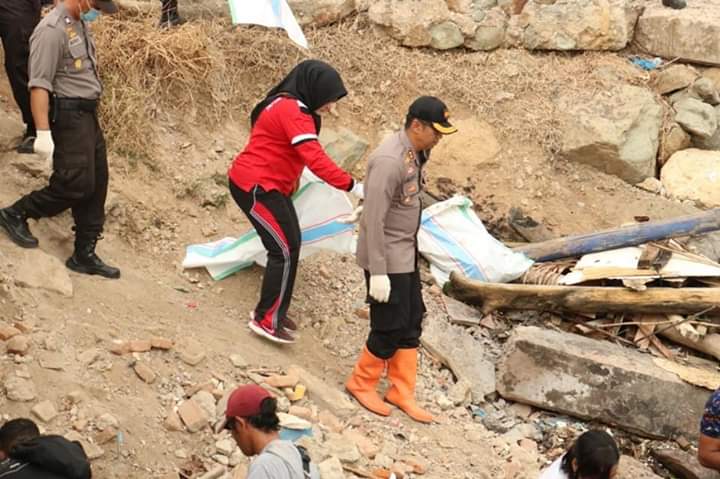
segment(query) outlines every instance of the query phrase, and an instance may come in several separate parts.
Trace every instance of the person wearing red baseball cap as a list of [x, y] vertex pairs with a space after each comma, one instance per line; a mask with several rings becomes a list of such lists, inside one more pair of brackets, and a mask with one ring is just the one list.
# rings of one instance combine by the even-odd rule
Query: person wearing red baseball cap
[[319, 479], [319, 474], [315, 465], [311, 463], [306, 451], [289, 441], [281, 440], [279, 435], [280, 423], [277, 413], [277, 402], [268, 391], [257, 385], [252, 384], [239, 387], [232, 392], [228, 399], [224, 419], [217, 429], [227, 429], [243, 453], [248, 457], [257, 456], [252, 462], [248, 471], [247, 479]]

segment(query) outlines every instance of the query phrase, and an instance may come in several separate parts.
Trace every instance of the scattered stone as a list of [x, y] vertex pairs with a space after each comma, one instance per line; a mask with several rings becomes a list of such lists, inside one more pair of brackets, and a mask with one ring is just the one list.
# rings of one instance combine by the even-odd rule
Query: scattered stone
[[[708, 391], [684, 382], [675, 375], [657, 366], [650, 356], [607, 342], [599, 341], [574, 334], [533, 327], [517, 327], [507, 342], [504, 354], [498, 364], [498, 391], [503, 398], [582, 418], [607, 422], [630, 431], [653, 437], [675, 437], [682, 434], [690, 436], [696, 434], [697, 419], [702, 414]], [[623, 384], [623, 395], [607, 395], [607, 384]], [[684, 408], [677, 408], [676, 404], [683, 404]], [[663, 401], [657, 401], [657, 397], [663, 397]]]
[[216, 442], [215, 446], [217, 452], [225, 456], [230, 457], [236, 449], [236, 443], [231, 439], [223, 439]]
[[690, 147], [692, 143], [692, 139], [688, 133], [679, 125], [673, 122], [666, 132], [663, 133], [659, 158], [660, 166], [664, 165], [671, 156], [678, 151], [686, 149]]
[[709, 139], [714, 135], [718, 127], [717, 117], [713, 107], [699, 100], [688, 98], [679, 102], [674, 105], [676, 110], [675, 121], [690, 134], [703, 139]]
[[241, 368], [246, 368], [248, 365], [247, 361], [240, 355], [238, 354], [232, 354], [229, 358], [234, 367]]
[[31, 379], [31, 375], [29, 370], [26, 365], [20, 365], [15, 371], [15, 375], [20, 378], [27, 379]]
[[89, 442], [83, 441], [82, 444], [85, 452], [89, 460], [94, 460], [98, 459], [104, 455], [104, 450], [97, 445]]
[[209, 391], [201, 390], [194, 394], [191, 399], [196, 403], [204, 410], [209, 421], [214, 421], [217, 415], [216, 401], [214, 397]]
[[65, 367], [65, 361], [63, 353], [45, 353], [39, 357], [39, 363], [42, 368], [52, 370], [63, 370]]
[[367, 434], [363, 434], [356, 430], [348, 430], [343, 433], [344, 436], [354, 443], [362, 455], [366, 458], [372, 460], [380, 452], [380, 448], [368, 438]]
[[179, 352], [179, 356], [182, 361], [191, 366], [195, 366], [201, 362], [206, 356], [202, 346], [199, 342], [193, 339], [188, 339], [185, 344], [182, 345], [182, 348]]
[[445, 395], [440, 393], [441, 394], [438, 394], [435, 400], [436, 404], [440, 407], [441, 410], [446, 411], [450, 409], [454, 406], [453, 402]]
[[318, 464], [319, 472], [322, 479], [345, 479], [345, 476], [342, 464], [338, 458], [334, 456]]
[[129, 342], [129, 348], [131, 352], [135, 352], [139, 353], [146, 352], [150, 351], [152, 347], [151, 341], [147, 340], [133, 340]]
[[632, 457], [624, 455], [622, 455], [619, 462], [617, 479], [661, 479], [661, 477], [655, 474], [651, 469]]
[[26, 402], [34, 400], [36, 396], [36, 392], [34, 384], [31, 380], [19, 378], [15, 376], [11, 376], [6, 379], [4, 384], [7, 396], [11, 401]]
[[697, 454], [691, 454], [687, 452], [675, 449], [662, 449], [656, 448], [651, 451], [654, 458], [676, 477], [687, 479], [718, 479], [720, 476], [717, 472], [702, 466], [698, 461]]
[[357, 410], [357, 406], [350, 401], [338, 388], [330, 386], [320, 379], [298, 366], [294, 365], [289, 368], [288, 373], [290, 375], [296, 374], [300, 381], [306, 385], [316, 404], [323, 405], [337, 415], [342, 416], [351, 414]]
[[304, 398], [305, 394], [307, 390], [305, 386], [301, 384], [297, 384], [294, 389], [286, 388], [286, 393], [287, 399], [293, 402], [297, 402]]
[[6, 324], [0, 324], [0, 340], [6, 341], [11, 338], [20, 334], [21, 334], [21, 331], [14, 327]]
[[7, 343], [6, 347], [8, 353], [14, 354], [25, 355], [28, 351], [30, 347], [30, 337], [23, 335], [16, 335], [11, 338]]
[[[234, 467], [245, 462], [245, 457], [243, 453], [238, 449], [240, 448], [236, 448], [234, 452], [231, 455], [229, 459], [229, 466]], [[245, 476], [242, 476], [242, 479], [245, 479]]]
[[327, 454], [339, 458], [341, 462], [348, 463], [355, 463], [362, 457], [360, 452], [352, 440], [350, 440], [342, 435], [335, 433], [328, 433], [324, 445], [327, 451]]
[[486, 13], [482, 20], [476, 23], [476, 28], [474, 33], [466, 39], [465, 46], [473, 50], [484, 51], [492, 51], [502, 46], [505, 41], [508, 24], [507, 17], [501, 9], [492, 9]]
[[65, 265], [57, 258], [46, 253], [40, 249], [33, 249], [31, 250], [23, 250], [16, 253], [18, 267], [14, 278], [17, 285], [24, 288], [39, 289], [57, 293], [70, 298], [73, 294], [73, 285]]
[[[222, 465], [227, 466], [229, 465], [229, 459], [227, 456], [220, 454], [216, 454], [212, 456], [212, 459], [216, 462]], [[220, 476], [212, 476], [215, 477], [222, 477]], [[224, 473], [224, 468], [223, 471]]]
[[426, 474], [429, 469], [429, 465], [427, 461], [415, 456], [406, 456], [401, 459], [403, 463], [404, 463], [412, 467], [412, 472], [418, 475], [422, 475]]
[[560, 140], [560, 156], [569, 161], [587, 164], [606, 173], [617, 176], [633, 185], [655, 175], [656, 159], [659, 143], [659, 135], [663, 120], [663, 109], [656, 101], [654, 95], [646, 89], [629, 85], [622, 85], [614, 91], [612, 95], [599, 95], [589, 91], [580, 95], [572, 94], [562, 95], [558, 101]]
[[[522, 44], [529, 50], [607, 50], [616, 51], [624, 49], [633, 38], [633, 27], [638, 17], [639, 11], [631, 6], [624, 0], [558, 0], [550, 4], [546, 2], [529, 2], [523, 10], [522, 20], [525, 27], [522, 32]], [[597, 23], [599, 18], [603, 19], [602, 24]]]
[[187, 454], [185, 450], [183, 449], [179, 449], [174, 452], [175, 457], [179, 458], [180, 459], [187, 459]]
[[439, 50], [449, 50], [463, 45], [464, 37], [459, 27], [451, 21], [445, 21], [431, 27], [429, 31], [431, 37], [430, 46]]
[[445, 304], [447, 312], [451, 323], [466, 326], [475, 326], [479, 325], [483, 318], [483, 314], [476, 309], [462, 302], [448, 296], [443, 295], [442, 298]]
[[376, 455], [374, 462], [377, 466], [387, 469], [388, 469], [392, 466], [394, 462], [392, 458], [385, 454], [380, 453]]
[[99, 432], [93, 436], [93, 440], [95, 444], [102, 445], [110, 442], [116, 439], [118, 431], [115, 428], [111, 427]]
[[661, 171], [661, 179], [664, 187], [668, 194], [679, 200], [691, 200], [711, 208], [720, 206], [720, 152], [695, 149], [687, 149], [676, 153], [670, 158]]
[[312, 410], [306, 407], [296, 406], [292, 405], [289, 409], [288, 414], [310, 421], [311, 421], [313, 417]]
[[471, 385], [472, 399], [474, 403], [484, 402], [485, 396], [495, 391], [495, 368], [492, 362], [487, 359], [487, 354], [482, 344], [460, 327], [452, 325], [441, 318], [425, 322], [421, 343], [431, 354], [452, 370], [458, 380], [463, 380]]
[[52, 402], [47, 400], [41, 402], [37, 404], [32, 408], [31, 412], [43, 422], [48, 423], [58, 415], [58, 413], [55, 407]]
[[699, 75], [697, 71], [691, 66], [679, 64], [673, 64], [658, 73], [654, 82], [654, 87], [660, 94], [665, 95], [689, 87]]
[[663, 186], [661, 181], [654, 177], [650, 177], [639, 183], [635, 186], [645, 191], [655, 194], [660, 194], [663, 190]]
[[70, 392], [67, 396], [67, 398], [71, 404], [75, 405], [88, 402], [88, 397], [86, 393], [80, 390], [76, 390]]
[[14, 327], [24, 334], [28, 334], [32, 332], [33, 328], [32, 322], [27, 322], [17, 321], [13, 323], [13, 327]]
[[183, 402], [178, 409], [178, 414], [189, 431], [192, 433], [199, 431], [204, 428], [207, 427], [209, 418], [204, 409], [193, 400], [190, 399]]
[[100, 355], [100, 350], [94, 348], [85, 351], [81, 353], [77, 356], [78, 361], [84, 365], [91, 365], [99, 359]]
[[431, 26], [446, 21], [450, 19], [450, 12], [445, 0], [419, 0], [411, 2], [372, 2], [368, 11], [369, 17], [372, 22], [385, 28], [388, 34], [406, 46], [413, 47], [430, 46], [432, 39], [429, 30]]
[[355, 11], [355, 0], [288, 0], [288, 3], [297, 18], [300, 25], [311, 25], [322, 26], [334, 23], [342, 19], [351, 14]]
[[324, 410], [319, 413], [319, 423], [331, 432], [340, 433], [344, 430], [343, 426], [341, 422], [335, 415], [328, 411]]
[[312, 428], [312, 424], [305, 420], [295, 416], [285, 413], [278, 412], [277, 414], [280, 421], [280, 426], [285, 428], [295, 430], [307, 430]]
[[720, 96], [712, 80], [708, 78], [702, 77], [696, 80], [692, 85], [692, 89], [704, 102], [714, 106], [720, 104]]
[[448, 398], [452, 405], [457, 406], [465, 406], [469, 405], [472, 399], [472, 391], [471, 384], [466, 379], [462, 378], [452, 385], [448, 391]]
[[109, 413], [104, 413], [97, 418], [95, 422], [97, 428], [102, 431], [110, 428], [115, 429], [119, 429], [119, 422], [117, 418], [113, 415]]
[[173, 341], [167, 338], [159, 337], [152, 337], [150, 341], [152, 348], [157, 349], [164, 350], [168, 350], [172, 349], [174, 345]]
[[710, 0], [697, 0], [691, 3], [693, 7], [680, 10], [665, 8], [660, 1], [648, 3], [638, 21], [635, 31], [635, 40], [639, 45], [641, 49], [650, 55], [666, 58], [678, 58], [692, 62], [703, 64], [720, 65], [720, 44], [716, 42], [708, 42], [707, 38], [718, 38], [720, 34], [720, 5]]
[[524, 420], [528, 419], [532, 413], [532, 407], [525, 404], [519, 403], [512, 403], [508, 408], [509, 411], [517, 417]]
[[140, 379], [146, 383], [151, 384], [156, 380], [157, 375], [148, 365], [143, 362], [137, 361], [134, 366], [134, 370], [137, 375]]
[[167, 430], [176, 432], [181, 431], [185, 428], [184, 427], [179, 416], [175, 410], [170, 410], [167, 416], [164, 421], [164, 425]]
[[328, 155], [334, 160], [337, 165], [347, 171], [352, 171], [361, 159], [363, 158], [369, 147], [369, 143], [349, 130], [344, 128], [336, 130], [322, 128], [319, 139]]
[[294, 387], [300, 380], [296, 372], [295, 374], [281, 375], [272, 375], [265, 379], [265, 383], [273, 387], [278, 388]]

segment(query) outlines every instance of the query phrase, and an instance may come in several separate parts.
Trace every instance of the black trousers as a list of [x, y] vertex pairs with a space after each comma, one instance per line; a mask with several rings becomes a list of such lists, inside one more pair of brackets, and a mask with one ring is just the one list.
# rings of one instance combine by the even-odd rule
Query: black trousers
[[29, 40], [34, 29], [40, 20], [41, 9], [39, 0], [1, 0], [0, 5], [0, 35], [3, 45], [5, 60], [5, 68], [15, 100], [22, 113], [23, 122], [27, 125], [30, 134], [35, 135], [35, 129], [31, 111], [28, 84]]
[[258, 234], [267, 252], [267, 264], [263, 279], [260, 299], [255, 309], [256, 320], [261, 322], [265, 327], [275, 330], [286, 316], [292, 297], [299, 259], [301, 243], [301, 230], [295, 209], [291, 199], [275, 190], [267, 192], [257, 185], [249, 192], [243, 191], [230, 180], [229, 185], [231, 194], [238, 205], [246, 215]]
[[71, 100], [57, 99], [51, 113], [51, 132], [55, 144], [54, 157], [54, 169], [49, 181], [49, 185], [39, 190], [29, 193], [16, 202], [14, 206], [25, 213], [30, 218], [36, 219], [54, 216], [70, 208], [75, 222], [76, 237], [97, 237], [103, 230], [105, 215], [104, 209], [108, 187], [109, 175], [105, 140], [98, 120], [95, 102], [87, 100]]
[[[419, 271], [410, 273], [390, 274], [391, 292], [388, 303], [378, 303], [368, 295], [368, 302], [370, 306], [370, 331], [366, 346], [373, 355], [382, 359], [388, 359], [393, 356], [398, 349], [410, 349], [419, 347], [420, 339], [422, 332], [422, 322], [426, 309], [423, 301]], [[370, 274], [366, 269], [365, 273], [366, 285], [369, 292], [369, 282]]]

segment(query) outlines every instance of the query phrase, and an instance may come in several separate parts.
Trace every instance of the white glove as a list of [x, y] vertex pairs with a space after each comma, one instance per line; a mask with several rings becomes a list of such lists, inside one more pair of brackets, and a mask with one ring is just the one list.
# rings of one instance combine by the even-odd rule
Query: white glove
[[363, 184], [359, 182], [355, 182], [354, 186], [353, 187], [350, 191], [350, 193], [357, 197], [358, 199], [363, 200], [364, 198], [364, 191]]
[[55, 147], [50, 130], [38, 130], [34, 145], [34, 152], [44, 157], [46, 169], [50, 174], [53, 170], [53, 156]]
[[359, 220], [363, 210], [363, 206], [359, 206], [350, 214], [346, 216], [337, 219], [337, 222], [343, 224], [351, 224], [355, 223]]
[[389, 301], [391, 289], [390, 280], [387, 275], [371, 275], [369, 283], [369, 294], [372, 298], [381, 303], [386, 303]]

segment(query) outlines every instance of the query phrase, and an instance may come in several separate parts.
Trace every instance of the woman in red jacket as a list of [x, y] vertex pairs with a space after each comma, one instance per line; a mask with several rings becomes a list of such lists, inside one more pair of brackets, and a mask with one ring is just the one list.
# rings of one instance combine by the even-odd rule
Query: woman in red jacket
[[244, 150], [236, 156], [229, 170], [229, 185], [232, 196], [254, 227], [267, 251], [267, 263], [259, 302], [252, 313], [249, 325], [252, 331], [273, 341], [281, 343], [295, 342], [289, 331], [296, 331], [296, 325], [287, 317], [296, 275], [301, 243], [301, 231], [291, 197], [297, 187], [303, 168], [307, 166], [313, 173], [335, 188], [362, 196], [362, 184], [356, 182], [329, 158], [318, 141], [322, 114], [328, 112], [336, 102], [347, 94], [340, 75], [328, 64], [315, 60], [306, 60], [297, 65], [252, 111], [250, 139]]

